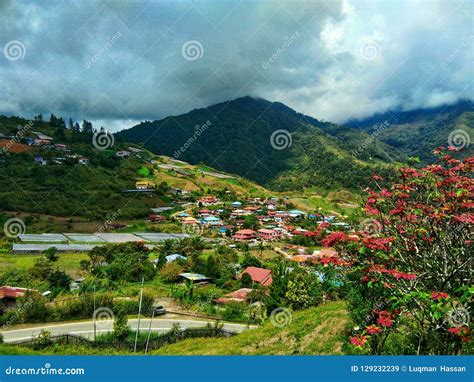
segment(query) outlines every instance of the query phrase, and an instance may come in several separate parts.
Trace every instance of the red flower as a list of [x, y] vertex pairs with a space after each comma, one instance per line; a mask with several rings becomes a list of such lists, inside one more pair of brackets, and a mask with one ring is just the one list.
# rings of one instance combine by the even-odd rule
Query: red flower
[[435, 291], [431, 293], [431, 297], [433, 300], [448, 299], [449, 297], [449, 295], [445, 292], [437, 292]]
[[328, 237], [322, 240], [323, 245], [327, 247], [337, 244], [340, 242], [343, 242], [349, 240], [349, 236], [343, 232], [342, 231], [338, 231], [336, 232], [331, 232]]
[[358, 335], [352, 337], [351, 336], [349, 340], [351, 344], [357, 347], [363, 347], [367, 341], [367, 336], [365, 336], [360, 334]]
[[393, 324], [393, 322], [391, 318], [391, 314], [389, 312], [385, 311], [382, 311], [378, 313], [379, 316], [377, 320], [377, 323], [384, 327], [391, 327]]
[[449, 328], [448, 331], [450, 333], [457, 335], [459, 335], [459, 328], [455, 327], [451, 327], [453, 328]]
[[376, 334], [378, 334], [382, 332], [382, 328], [379, 327], [375, 325], [371, 325], [366, 328], [366, 332], [371, 335]]

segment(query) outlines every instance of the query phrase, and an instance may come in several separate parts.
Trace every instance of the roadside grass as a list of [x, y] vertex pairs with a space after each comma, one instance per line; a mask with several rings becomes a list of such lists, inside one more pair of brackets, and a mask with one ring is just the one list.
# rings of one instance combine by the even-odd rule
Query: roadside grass
[[344, 333], [349, 321], [345, 303], [338, 301], [327, 303], [323, 305], [294, 313], [291, 322], [283, 328], [275, 327], [271, 322], [267, 322], [263, 327], [246, 332], [230, 338], [196, 339], [185, 340], [175, 344], [167, 345], [150, 353], [157, 355], [289, 355], [293, 354], [306, 355], [314, 354], [327, 355], [334, 355], [343, 354], [342, 346], [344, 341]]

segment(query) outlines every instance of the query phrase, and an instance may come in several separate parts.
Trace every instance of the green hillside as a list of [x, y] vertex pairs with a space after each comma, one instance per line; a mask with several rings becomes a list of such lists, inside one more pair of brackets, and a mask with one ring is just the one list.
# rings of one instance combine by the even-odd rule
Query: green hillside
[[348, 314], [345, 309], [345, 304], [341, 302], [331, 302], [323, 305], [294, 313], [291, 322], [283, 328], [276, 327], [270, 322], [266, 323], [263, 327], [246, 332], [234, 337], [227, 338], [201, 339], [186, 340], [175, 344], [165, 346], [153, 353], [159, 355], [266, 355], [291, 354], [308, 355], [312, 354], [325, 355], [334, 355], [341, 354], [345, 331], [349, 322]]
[[[403, 160], [404, 156], [395, 149], [371, 137], [365, 132], [319, 121], [313, 118], [300, 114], [280, 103], [272, 103], [265, 100], [245, 97], [225, 103], [214, 105], [204, 109], [194, 110], [184, 115], [168, 117], [159, 121], [143, 123], [119, 134], [124, 140], [140, 144], [155, 153], [171, 156], [195, 164], [202, 162], [217, 169], [236, 174], [276, 190], [293, 190], [305, 187], [316, 186], [326, 189], [335, 189], [344, 188], [357, 190], [366, 185], [366, 179], [375, 170], [388, 173], [387, 161]], [[278, 130], [289, 132], [278, 136], [272, 141], [272, 133]], [[364, 149], [354, 158], [351, 153], [362, 145]]]
[[[432, 152], [434, 148], [454, 143], [455, 147], [464, 149], [460, 157], [474, 156], [474, 147], [472, 143], [474, 139], [474, 107], [470, 101], [462, 101], [456, 104], [432, 109], [424, 109], [407, 112], [395, 111], [374, 116], [365, 120], [348, 122], [348, 125], [372, 133], [378, 129], [377, 137], [382, 141], [398, 149], [409, 156], [418, 157], [427, 164], [436, 159]], [[449, 138], [451, 133], [455, 136], [457, 131], [459, 142], [450, 142]], [[383, 122], [386, 126], [379, 128]], [[459, 133], [460, 129], [465, 133]]]

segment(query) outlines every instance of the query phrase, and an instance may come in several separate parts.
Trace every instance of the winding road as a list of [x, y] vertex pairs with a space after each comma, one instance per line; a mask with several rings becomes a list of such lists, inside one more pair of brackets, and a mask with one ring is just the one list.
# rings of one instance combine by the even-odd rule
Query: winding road
[[[83, 321], [55, 323], [36, 324], [32, 326], [11, 329], [2, 331], [3, 337], [5, 343], [12, 343], [24, 341], [33, 338], [39, 334], [41, 330], [48, 330], [52, 335], [67, 334], [73, 334], [82, 336], [90, 339], [94, 339], [94, 324], [92, 320], [89, 321]], [[201, 319], [198, 320], [190, 319], [168, 318], [162, 317], [153, 319], [151, 325], [151, 331], [164, 333], [170, 330], [174, 324], [179, 324], [180, 329], [203, 327], [209, 323], [213, 324], [215, 321], [211, 320]], [[243, 324], [224, 322], [223, 328], [232, 332], [240, 333], [246, 330], [258, 327], [253, 325], [248, 326]], [[96, 320], [96, 334], [113, 331], [113, 320], [110, 319], [106, 320]], [[141, 318], [140, 323], [140, 331], [149, 331], [151, 318]], [[137, 329], [138, 319], [128, 319], [128, 326], [132, 329]]]

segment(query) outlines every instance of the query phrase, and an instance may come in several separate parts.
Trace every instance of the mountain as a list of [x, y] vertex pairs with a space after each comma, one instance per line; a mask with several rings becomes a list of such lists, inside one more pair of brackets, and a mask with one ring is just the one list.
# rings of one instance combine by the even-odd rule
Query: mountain
[[472, 156], [474, 152], [474, 108], [474, 104], [466, 99], [455, 104], [434, 108], [409, 111], [395, 110], [382, 114], [378, 114], [364, 120], [352, 120], [346, 123], [348, 127], [361, 129], [363, 131], [376, 135], [378, 139], [410, 156], [418, 157], [424, 162], [430, 162], [434, 160], [433, 149], [439, 146], [452, 145], [457, 148], [463, 148], [462, 156]]
[[171, 156], [195, 164], [200, 162], [223, 171], [236, 174], [277, 190], [291, 190], [314, 186], [322, 189], [331, 190], [343, 188], [358, 190], [366, 185], [367, 178], [373, 171], [390, 172], [386, 161], [399, 161], [405, 159], [404, 155], [361, 130], [323, 122], [296, 112], [282, 103], [253, 98], [248, 96], [176, 116], [170, 116], [158, 121], [142, 123], [118, 134], [122, 140], [139, 144], [155, 153]]

